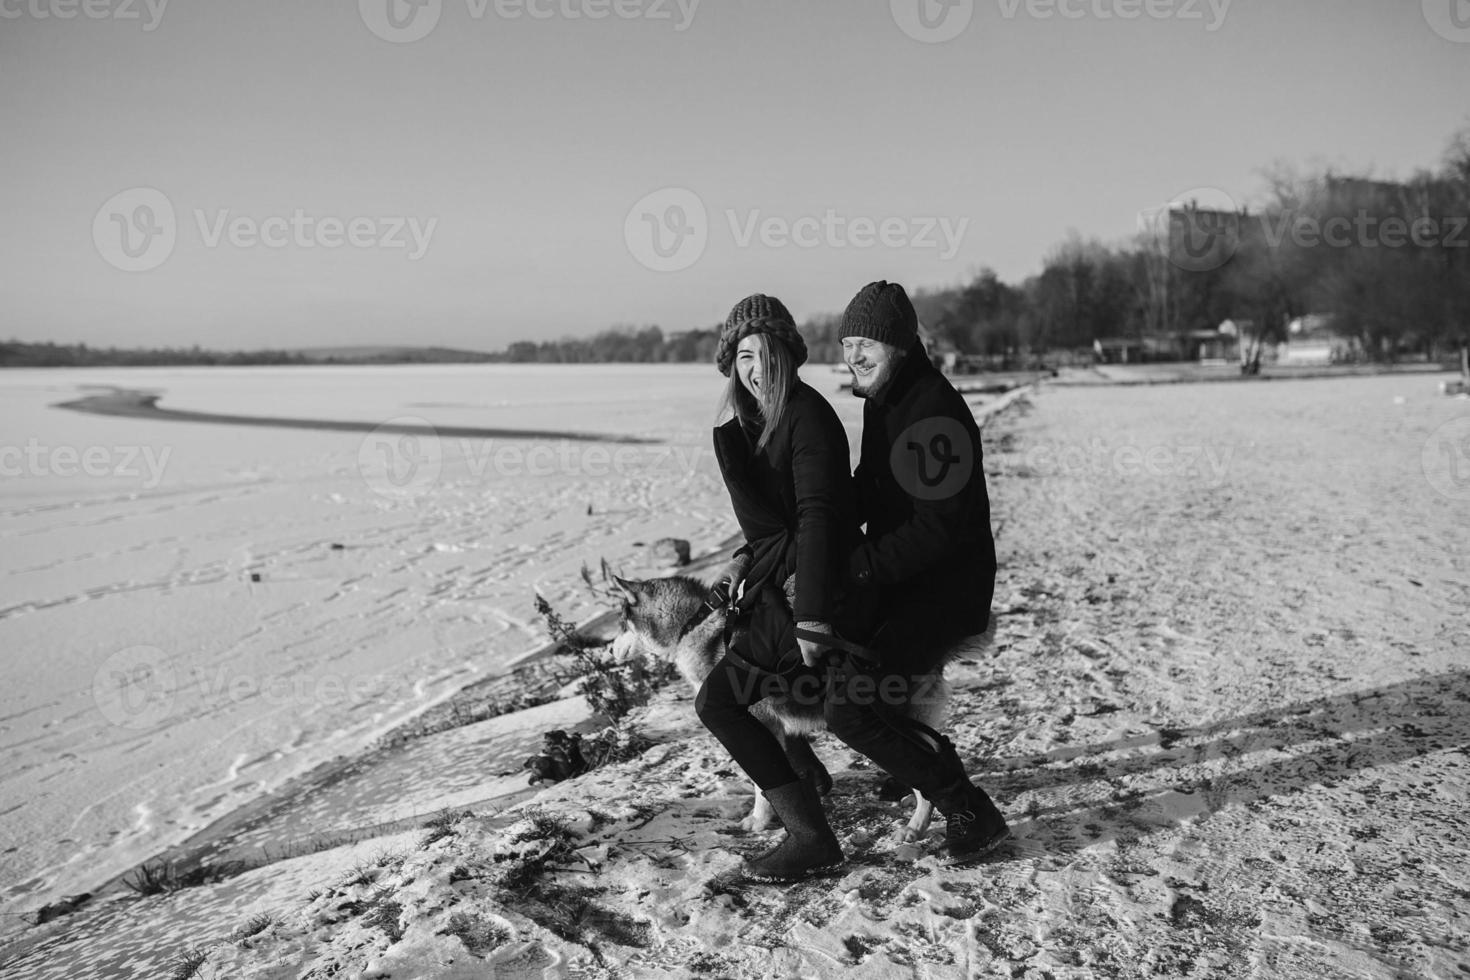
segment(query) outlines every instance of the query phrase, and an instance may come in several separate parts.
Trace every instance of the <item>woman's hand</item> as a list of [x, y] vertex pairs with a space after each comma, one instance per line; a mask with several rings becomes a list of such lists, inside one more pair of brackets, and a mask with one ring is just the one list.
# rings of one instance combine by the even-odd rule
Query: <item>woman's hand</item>
[[748, 554], [737, 554], [724, 567], [716, 577], [711, 587], [711, 595], [722, 605], [728, 605], [730, 601], [739, 597], [745, 576], [749, 568], [750, 558]]
[[[810, 668], [815, 668], [821, 665], [825, 652], [830, 648], [814, 640], [798, 638], [798, 643], [803, 663]], [[799, 622], [798, 628], [805, 631], [833, 635], [833, 629], [830, 624], [822, 622]]]

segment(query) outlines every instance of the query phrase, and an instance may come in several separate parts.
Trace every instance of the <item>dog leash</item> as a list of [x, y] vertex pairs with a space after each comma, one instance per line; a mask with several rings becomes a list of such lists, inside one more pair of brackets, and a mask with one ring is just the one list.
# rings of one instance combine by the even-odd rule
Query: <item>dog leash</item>
[[[724, 611], [728, 614], [735, 610], [727, 588], [722, 582], [710, 589], [700, 606], [689, 619], [683, 623], [677, 637], [681, 640], [717, 611]], [[728, 635], [725, 642], [728, 646]]]

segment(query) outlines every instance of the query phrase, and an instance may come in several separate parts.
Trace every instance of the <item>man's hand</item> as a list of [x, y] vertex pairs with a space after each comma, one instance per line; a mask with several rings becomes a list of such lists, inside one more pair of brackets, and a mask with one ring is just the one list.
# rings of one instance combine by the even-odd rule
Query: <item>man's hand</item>
[[[831, 648], [813, 640], [799, 638], [798, 643], [803, 663], [810, 668], [818, 667], [822, 664], [824, 653]], [[823, 622], [800, 622], [797, 627], [803, 630], [830, 635], [834, 633], [831, 625]]]

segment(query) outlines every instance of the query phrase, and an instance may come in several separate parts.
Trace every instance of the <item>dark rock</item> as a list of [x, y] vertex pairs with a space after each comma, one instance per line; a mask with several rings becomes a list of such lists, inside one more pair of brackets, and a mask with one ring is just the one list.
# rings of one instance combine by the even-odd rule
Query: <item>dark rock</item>
[[690, 544], [687, 540], [674, 538], [663, 538], [653, 543], [652, 548], [654, 558], [668, 565], [681, 567], [690, 563]]
[[551, 730], [543, 734], [544, 745], [542, 753], [527, 759], [522, 768], [531, 770], [530, 785], [542, 782], [558, 782], [586, 772], [590, 768], [582, 754], [580, 733], [569, 734], [561, 730]]
[[35, 924], [40, 925], [71, 913], [91, 898], [91, 893], [82, 893], [77, 895], [67, 896], [56, 902], [44, 906], [36, 913]]

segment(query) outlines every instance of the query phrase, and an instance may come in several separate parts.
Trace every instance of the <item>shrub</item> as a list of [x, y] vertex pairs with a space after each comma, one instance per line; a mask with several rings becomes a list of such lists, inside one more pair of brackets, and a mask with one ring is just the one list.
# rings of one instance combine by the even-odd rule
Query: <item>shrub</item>
[[209, 955], [207, 950], [196, 948], [188, 948], [177, 957], [170, 966], [168, 976], [170, 980], [191, 980], [198, 975]]
[[674, 665], [661, 663], [651, 668], [645, 657], [639, 656], [621, 659], [612, 652], [607, 642], [600, 642], [580, 634], [574, 626], [561, 617], [544, 597], [537, 595], [536, 608], [546, 621], [550, 635], [558, 642], [557, 654], [572, 657], [572, 677], [580, 679], [578, 690], [594, 710], [616, 723], [635, 708], [645, 704], [661, 686], [675, 675]]
[[471, 955], [481, 958], [508, 942], [512, 937], [511, 933], [500, 925], [463, 912], [457, 912], [452, 915], [441, 934], [457, 936]]

